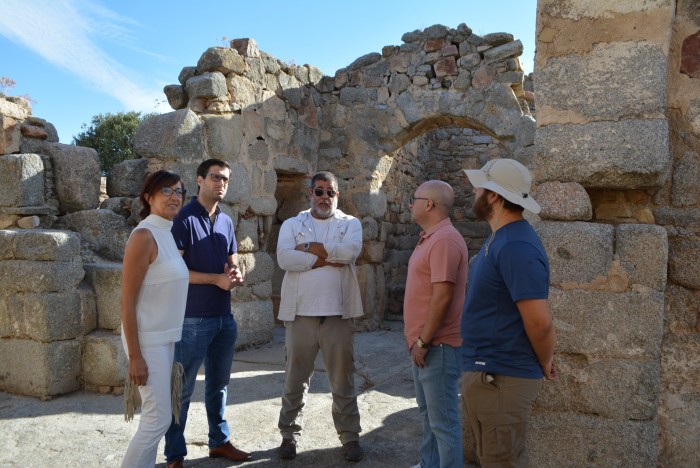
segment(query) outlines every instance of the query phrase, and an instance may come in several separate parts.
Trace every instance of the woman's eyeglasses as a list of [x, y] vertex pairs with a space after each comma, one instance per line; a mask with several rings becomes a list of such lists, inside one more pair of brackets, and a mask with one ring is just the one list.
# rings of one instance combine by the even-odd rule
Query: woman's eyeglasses
[[334, 198], [338, 192], [332, 189], [325, 190], [321, 188], [318, 188], [314, 189], [314, 194], [318, 197], [320, 197], [324, 195], [324, 193], [328, 195], [330, 198]]
[[178, 188], [177, 189], [173, 189], [169, 187], [161, 187], [161, 191], [166, 197], [170, 197], [174, 194], [173, 193], [177, 196], [176, 197], [180, 199], [184, 198], [185, 195], [187, 190]]

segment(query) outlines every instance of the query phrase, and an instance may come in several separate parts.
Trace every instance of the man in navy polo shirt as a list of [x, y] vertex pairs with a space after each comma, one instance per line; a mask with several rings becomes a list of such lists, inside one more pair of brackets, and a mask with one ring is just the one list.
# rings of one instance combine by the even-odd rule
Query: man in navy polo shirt
[[544, 379], [555, 380], [557, 376], [553, 357], [556, 338], [548, 298], [550, 273], [547, 255], [538, 235], [523, 216], [524, 209], [539, 214], [541, 206], [530, 196], [531, 176], [526, 167], [512, 159], [490, 160], [481, 170], [465, 170], [475, 192], [473, 207], [474, 214], [489, 223], [492, 233], [470, 264], [468, 287], [461, 323], [462, 345], [462, 402], [477, 443], [477, 455], [481, 467], [526, 467], [528, 463], [526, 444], [531, 409]]
[[182, 338], [175, 346], [175, 360], [184, 366], [184, 375], [180, 424], [172, 423], [166, 434], [165, 453], [168, 468], [181, 468], [187, 452], [184, 433], [188, 410], [198, 371], [203, 361], [205, 365], [205, 404], [209, 426], [208, 443], [210, 457], [224, 457], [236, 462], [250, 459], [251, 455], [234, 447], [230, 441], [230, 430], [224, 414], [237, 333], [237, 326], [231, 311], [231, 289], [242, 282], [242, 277], [237, 265], [237, 247], [233, 223], [230, 217], [222, 212], [218, 204], [226, 195], [230, 174], [230, 165], [223, 160], [209, 159], [200, 164], [197, 170], [198, 195], [182, 208], [174, 220], [172, 231], [176, 243], [189, 269], [189, 286]]

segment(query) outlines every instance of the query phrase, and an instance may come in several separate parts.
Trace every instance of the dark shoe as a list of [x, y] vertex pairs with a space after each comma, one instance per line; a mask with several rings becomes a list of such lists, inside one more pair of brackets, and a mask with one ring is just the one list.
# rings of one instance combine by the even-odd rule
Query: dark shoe
[[230, 441], [213, 448], [210, 448], [209, 453], [209, 457], [214, 458], [218, 458], [223, 457], [228, 459], [232, 461], [242, 461], [249, 460], [252, 456], [248, 453], [238, 449], [232, 445]]
[[183, 460], [174, 460], [166, 465], [166, 468], [184, 468]]
[[293, 439], [283, 438], [282, 444], [279, 449], [279, 454], [281, 459], [294, 459], [296, 456], [296, 441]]
[[363, 453], [358, 441], [351, 441], [343, 444], [344, 458], [349, 461], [353, 462], [357, 462], [361, 461], [363, 457]]

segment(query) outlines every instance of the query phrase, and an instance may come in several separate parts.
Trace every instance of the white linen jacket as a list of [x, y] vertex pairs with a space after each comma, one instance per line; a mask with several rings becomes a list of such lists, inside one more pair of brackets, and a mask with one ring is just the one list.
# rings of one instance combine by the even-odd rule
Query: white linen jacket
[[[279, 313], [279, 319], [285, 321], [293, 321], [297, 313], [299, 295], [310, 292], [298, 290], [299, 276], [306, 271], [310, 271], [317, 258], [315, 254], [294, 250], [297, 245], [314, 241], [312, 222], [310, 209], [284, 221], [280, 230], [277, 247], [277, 260], [279, 265], [285, 272], [281, 290], [281, 297]], [[327, 262], [346, 264], [341, 269], [341, 273], [342, 315], [343, 320], [363, 316], [363, 309], [359, 284], [357, 280], [355, 262], [362, 250], [362, 228], [359, 220], [336, 209], [333, 215], [324, 247], [328, 253]]]

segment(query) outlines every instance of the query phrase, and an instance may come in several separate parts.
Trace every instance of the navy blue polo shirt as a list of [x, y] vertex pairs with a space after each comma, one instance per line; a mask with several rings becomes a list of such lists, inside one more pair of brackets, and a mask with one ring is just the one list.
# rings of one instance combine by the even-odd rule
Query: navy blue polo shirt
[[547, 299], [549, 290], [549, 265], [547, 255], [538, 235], [527, 221], [521, 220], [506, 225], [497, 230], [491, 244], [488, 256], [486, 256], [486, 243], [471, 263], [466, 296], [461, 323], [462, 345], [462, 371], [478, 371], [523, 378], [543, 378], [543, 372], [525, 330], [516, 301], [531, 299]]
[[[230, 217], [222, 212], [218, 206], [216, 219], [213, 225], [206, 209], [193, 197], [189, 203], [183, 207], [175, 218], [171, 231], [178, 249], [184, 252], [183, 258], [189, 270], [206, 273], [223, 273], [225, 264], [228, 263], [228, 256], [237, 252], [237, 247], [233, 223]], [[231, 313], [231, 292], [210, 284], [189, 284], [185, 317], [216, 317]]]

